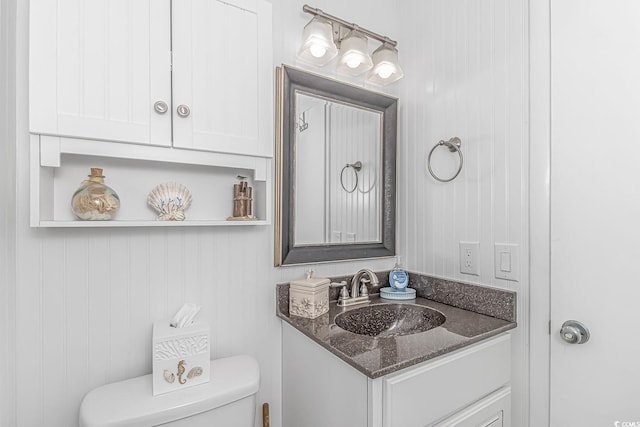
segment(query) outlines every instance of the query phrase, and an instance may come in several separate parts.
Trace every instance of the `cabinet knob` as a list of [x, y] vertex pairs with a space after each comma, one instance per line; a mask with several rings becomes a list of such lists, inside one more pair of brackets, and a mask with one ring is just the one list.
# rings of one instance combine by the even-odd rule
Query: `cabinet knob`
[[154, 103], [154, 110], [159, 114], [163, 114], [167, 112], [168, 110], [168, 106], [166, 102], [162, 101], [158, 101]]
[[177, 107], [177, 113], [179, 116], [184, 118], [185, 117], [189, 116], [190, 112], [190, 108], [186, 105], [182, 104]]

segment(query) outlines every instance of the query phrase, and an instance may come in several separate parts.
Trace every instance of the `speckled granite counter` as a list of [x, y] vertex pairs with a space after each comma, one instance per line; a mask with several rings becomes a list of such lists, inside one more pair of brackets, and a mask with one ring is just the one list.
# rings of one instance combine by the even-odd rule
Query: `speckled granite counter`
[[[509, 330], [516, 327], [515, 293], [510, 291], [441, 280], [418, 274], [410, 273], [410, 286], [416, 289], [419, 297], [409, 301], [389, 301], [372, 294], [370, 306], [377, 304], [414, 304], [428, 307], [442, 313], [446, 318], [445, 322], [439, 327], [420, 333], [382, 338], [356, 334], [342, 329], [335, 324], [335, 318], [339, 314], [366, 306], [338, 307], [335, 300], [331, 302], [329, 312], [313, 320], [289, 315], [288, 304], [289, 284], [277, 284], [277, 316], [344, 361], [371, 378], [376, 378], [456, 350]], [[385, 273], [377, 273], [382, 282], [380, 286], [388, 286], [384, 281]], [[345, 278], [332, 278], [333, 282]], [[330, 298], [336, 296], [333, 289]], [[370, 289], [374, 294], [377, 289]]]

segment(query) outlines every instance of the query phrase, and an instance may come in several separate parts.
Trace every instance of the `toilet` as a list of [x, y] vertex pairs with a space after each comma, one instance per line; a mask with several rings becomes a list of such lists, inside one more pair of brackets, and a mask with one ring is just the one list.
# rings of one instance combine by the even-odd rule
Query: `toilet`
[[259, 367], [256, 360], [249, 356], [243, 355], [211, 361], [211, 382], [156, 396], [152, 395], [152, 376], [148, 375], [105, 385], [90, 391], [84, 398], [80, 406], [79, 419], [80, 427], [151, 426], [191, 427], [253, 427], [255, 422], [255, 396], [259, 387]]

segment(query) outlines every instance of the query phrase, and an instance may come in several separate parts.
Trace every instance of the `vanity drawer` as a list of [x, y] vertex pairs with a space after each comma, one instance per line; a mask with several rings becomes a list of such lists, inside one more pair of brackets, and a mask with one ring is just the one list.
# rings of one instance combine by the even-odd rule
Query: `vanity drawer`
[[458, 413], [442, 422], [438, 422], [434, 427], [511, 427], [511, 391], [510, 387], [505, 387], [485, 398], [458, 412]]
[[442, 419], [501, 388], [510, 382], [510, 334], [504, 334], [475, 345], [394, 374], [384, 377], [382, 390], [383, 398], [383, 426], [423, 427]]

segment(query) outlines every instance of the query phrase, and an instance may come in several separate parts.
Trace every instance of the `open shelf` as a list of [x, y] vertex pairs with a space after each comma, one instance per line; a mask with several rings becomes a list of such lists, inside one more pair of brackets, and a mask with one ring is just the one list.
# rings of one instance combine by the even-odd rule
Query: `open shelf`
[[[31, 144], [31, 226], [56, 228], [113, 227], [248, 226], [267, 225], [271, 223], [271, 158], [245, 156], [119, 143], [32, 135]], [[82, 181], [86, 179], [91, 167], [102, 168], [106, 177], [104, 182], [118, 193], [122, 206], [112, 221], [88, 221], [76, 220], [70, 208], [71, 197]], [[192, 206], [185, 211], [186, 221], [156, 221], [156, 213], [147, 203], [147, 195], [158, 184], [173, 181], [183, 184], [190, 190], [193, 200]], [[254, 215], [259, 219], [252, 221], [228, 221], [227, 217], [231, 216], [233, 203], [233, 184], [238, 182], [237, 175], [245, 176], [249, 186], [253, 186], [253, 197]]]
[[71, 227], [78, 228], [107, 227], [170, 227], [193, 226], [230, 226], [269, 225], [269, 222], [265, 220], [245, 221], [209, 220], [161, 221], [129, 221], [125, 220], [97, 221], [87, 221], [73, 220], [71, 221], [40, 221], [39, 227], [62, 228], [67, 228]]

